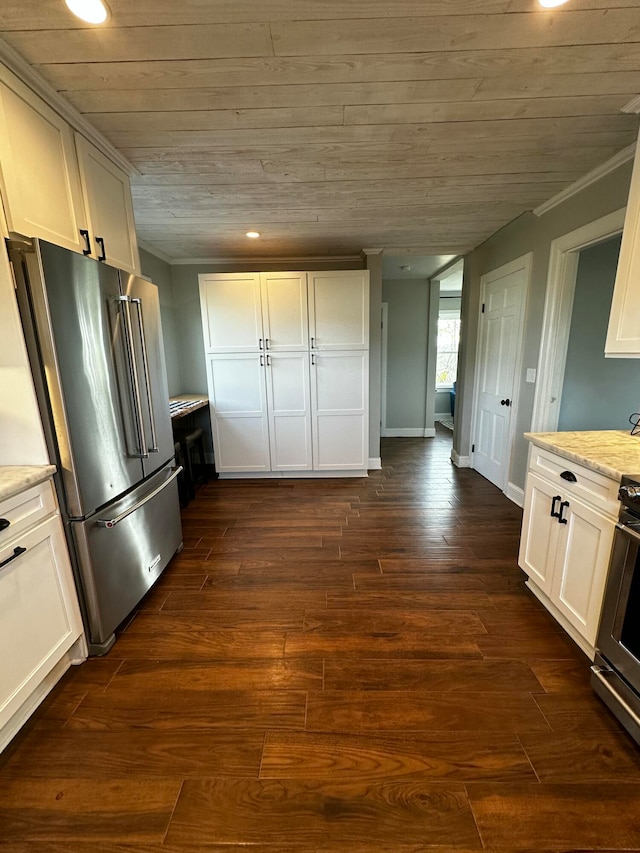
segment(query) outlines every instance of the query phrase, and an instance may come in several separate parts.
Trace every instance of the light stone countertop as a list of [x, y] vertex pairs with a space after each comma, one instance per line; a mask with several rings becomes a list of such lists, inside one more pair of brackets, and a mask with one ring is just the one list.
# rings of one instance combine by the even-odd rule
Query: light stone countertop
[[56, 471], [55, 465], [41, 465], [39, 466], [0, 466], [0, 500], [12, 497], [21, 492], [50, 478]]
[[552, 451], [565, 458], [581, 464], [588, 468], [618, 481], [625, 475], [640, 475], [640, 435], [631, 436], [628, 431], [617, 430], [605, 431], [577, 431], [538, 433], [524, 433], [524, 437], [537, 446]]

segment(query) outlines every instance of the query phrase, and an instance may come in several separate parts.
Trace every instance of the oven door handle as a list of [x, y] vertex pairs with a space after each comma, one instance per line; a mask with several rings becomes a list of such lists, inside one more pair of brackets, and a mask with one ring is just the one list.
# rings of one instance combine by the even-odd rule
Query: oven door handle
[[640, 544], [640, 534], [637, 533], [632, 529], [626, 525], [617, 522], [616, 527], [617, 530], [633, 539], [636, 543]]
[[591, 668], [593, 674], [606, 688], [610, 692], [614, 694], [616, 700], [627, 714], [629, 715], [636, 725], [640, 726], [640, 719], [635, 711], [624, 699], [618, 692], [613, 690], [608, 680], [605, 676], [605, 672], [610, 674], [611, 670], [605, 668], [594, 664]]

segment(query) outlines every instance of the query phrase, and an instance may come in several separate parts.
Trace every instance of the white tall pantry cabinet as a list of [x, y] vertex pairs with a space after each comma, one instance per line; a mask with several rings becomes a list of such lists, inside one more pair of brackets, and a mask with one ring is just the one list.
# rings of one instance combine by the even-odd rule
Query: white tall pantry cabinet
[[369, 273], [357, 271], [204, 274], [199, 277], [204, 342], [217, 471], [223, 475], [284, 476], [298, 472], [323, 472], [327, 474], [366, 473], [368, 457]]

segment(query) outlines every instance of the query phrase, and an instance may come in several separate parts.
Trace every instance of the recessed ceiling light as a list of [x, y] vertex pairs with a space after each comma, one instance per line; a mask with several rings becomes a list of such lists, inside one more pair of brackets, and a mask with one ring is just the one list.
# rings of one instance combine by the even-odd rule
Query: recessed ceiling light
[[72, 13], [87, 23], [96, 24], [104, 23], [108, 18], [110, 14], [109, 6], [102, 0], [65, 0], [66, 5]]
[[245, 233], [247, 237], [252, 239], [256, 239], [260, 237], [260, 233], [256, 231], [249, 231]]
[[411, 271], [411, 266], [409, 265], [401, 265], [400, 268], [401, 271], [405, 271], [406, 272]]
[[560, 6], [567, 2], [567, 0], [538, 0], [540, 5], [545, 8], [552, 8]]

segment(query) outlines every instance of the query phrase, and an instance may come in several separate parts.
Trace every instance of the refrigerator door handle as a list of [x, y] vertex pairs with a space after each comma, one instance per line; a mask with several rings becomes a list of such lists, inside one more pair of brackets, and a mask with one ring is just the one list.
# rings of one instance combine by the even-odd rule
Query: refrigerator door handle
[[122, 308], [122, 313], [125, 330], [125, 348], [133, 396], [134, 416], [135, 426], [140, 453], [134, 455], [142, 458], [148, 458], [149, 454], [146, 448], [147, 443], [145, 438], [141, 396], [136, 363], [135, 348], [130, 309], [130, 296], [119, 296], [119, 303]]
[[147, 495], [141, 500], [117, 516], [111, 519], [100, 519], [96, 521], [97, 526], [110, 529], [113, 528], [122, 521], [142, 507], [167, 487], [172, 481], [176, 479], [183, 470], [181, 465], [171, 469], [171, 475], [162, 484]]
[[153, 407], [149, 367], [147, 353], [147, 348], [144, 327], [143, 307], [141, 298], [131, 298], [130, 302], [135, 305], [137, 310], [138, 326], [141, 344], [143, 373], [147, 397], [149, 413], [151, 434], [151, 440], [152, 446], [147, 449], [151, 452], [156, 453], [159, 451], [156, 426]]

